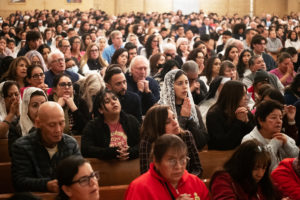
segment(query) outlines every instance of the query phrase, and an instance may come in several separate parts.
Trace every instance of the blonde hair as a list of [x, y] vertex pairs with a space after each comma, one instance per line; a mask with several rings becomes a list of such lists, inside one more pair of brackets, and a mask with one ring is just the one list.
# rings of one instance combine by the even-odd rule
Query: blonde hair
[[[98, 48], [98, 49], [99, 51], [99, 46], [95, 43], [92, 43], [87, 47], [86, 52], [82, 58], [81, 57], [80, 68], [81, 70], [82, 68], [85, 64], [87, 64], [88, 59], [90, 59], [90, 52], [92, 47], [95, 46]], [[106, 67], [108, 65], [106, 61], [103, 58], [101, 52], [100, 54], [100, 50], [99, 53], [99, 55], [98, 60], [102, 67]]]

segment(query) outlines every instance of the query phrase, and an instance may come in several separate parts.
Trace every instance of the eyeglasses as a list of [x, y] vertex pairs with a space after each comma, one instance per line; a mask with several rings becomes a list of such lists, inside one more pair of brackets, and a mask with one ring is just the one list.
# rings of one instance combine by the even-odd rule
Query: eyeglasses
[[200, 59], [204, 59], [204, 56], [197, 56], [196, 58]]
[[61, 47], [66, 48], [70, 48], [70, 45], [64, 45]]
[[32, 61], [32, 63], [31, 61], [32, 65], [41, 65], [41, 62], [39, 61]]
[[100, 177], [99, 174], [99, 172], [97, 171], [94, 172], [92, 172], [90, 176], [86, 176], [82, 177], [75, 181], [72, 181], [71, 185], [72, 184], [79, 183], [79, 185], [85, 187], [83, 186], [87, 186], [89, 185], [92, 178], [96, 178], [98, 181]]
[[66, 88], [68, 85], [68, 87], [72, 87], [72, 82], [62, 82], [58, 84], [61, 88], [62, 87]]
[[190, 159], [189, 157], [186, 157], [178, 160], [177, 159], [173, 159], [167, 160], [167, 162], [170, 168], [171, 167], [173, 168], [176, 167], [177, 163], [178, 163], [182, 166], [186, 165], [187, 161], [188, 163]]
[[43, 73], [38, 73], [40, 74], [36, 74], [32, 75], [32, 77], [33, 79], [37, 79], [45, 77], [45, 74]]
[[98, 52], [100, 50], [96, 49], [91, 49], [90, 52]]

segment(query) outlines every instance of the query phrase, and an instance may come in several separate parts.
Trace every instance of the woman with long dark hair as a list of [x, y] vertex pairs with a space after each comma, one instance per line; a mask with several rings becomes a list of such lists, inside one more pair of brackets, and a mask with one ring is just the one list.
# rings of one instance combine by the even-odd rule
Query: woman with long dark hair
[[239, 57], [238, 63], [236, 67], [237, 67], [238, 74], [240, 79], [241, 79], [246, 76], [251, 74], [251, 71], [249, 67], [249, 61], [252, 56], [253, 56], [253, 52], [251, 50], [247, 49], [245, 49], [241, 54]]
[[233, 199], [264, 200], [273, 200], [278, 199], [269, 176], [269, 171], [271, 160], [269, 153], [264, 147], [256, 141], [252, 140], [242, 144], [238, 148], [228, 161], [224, 165], [223, 171], [219, 171], [214, 174], [211, 180], [210, 188], [213, 200]]
[[208, 149], [226, 150], [233, 149], [237, 147], [241, 142], [242, 138], [254, 128], [254, 121], [253, 117], [251, 113], [248, 109], [248, 104], [247, 87], [242, 83], [238, 81], [227, 81], [224, 85], [220, 93], [219, 97], [217, 101], [209, 110], [207, 114], [206, 123], [207, 128], [210, 139], [208, 143]]
[[150, 35], [147, 40], [145, 44], [145, 48], [141, 49], [141, 51], [140, 55], [142, 55], [146, 57], [148, 60], [152, 54], [153, 55], [157, 53], [159, 53], [160, 49], [159, 51], [159, 39], [156, 35], [152, 34], [154, 35]]

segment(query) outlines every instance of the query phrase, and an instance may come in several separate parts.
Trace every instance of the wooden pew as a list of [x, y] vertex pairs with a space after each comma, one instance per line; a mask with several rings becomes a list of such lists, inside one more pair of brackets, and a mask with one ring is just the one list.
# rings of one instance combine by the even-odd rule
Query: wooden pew
[[[128, 187], [128, 185], [117, 185], [115, 186], [103, 186], [99, 188], [100, 195], [100, 199], [103, 200], [120, 200], [124, 199], [125, 193]], [[32, 193], [36, 196], [40, 197], [44, 200], [55, 200], [55, 199], [57, 195], [56, 193]], [[14, 194], [10, 193], [7, 193], [9, 194], [0, 194], [0, 200], [8, 199], [9, 198]]]
[[93, 158], [88, 158], [88, 159], [92, 166], [95, 171], [99, 171], [100, 172], [100, 176], [99, 185], [102, 186], [123, 185], [127, 185], [137, 177], [140, 175], [139, 160], [139, 159], [124, 161], [115, 160], [105, 161]]
[[234, 151], [234, 150], [221, 151], [215, 150], [206, 150], [208, 151], [203, 151], [199, 152], [199, 156], [200, 160], [203, 170], [202, 178], [205, 179], [210, 179], [214, 172], [222, 168], [225, 162], [230, 158]]
[[81, 147], [81, 136], [79, 135], [73, 135], [72, 138], [73, 136], [76, 140], [79, 146], [80, 149]]
[[10, 158], [8, 148], [8, 139], [0, 139], [0, 162], [10, 162], [11, 159]]
[[4, 163], [0, 163], [0, 194], [3, 193], [10, 193], [14, 192], [12, 184], [11, 171], [11, 164], [10, 162], [6, 162]]

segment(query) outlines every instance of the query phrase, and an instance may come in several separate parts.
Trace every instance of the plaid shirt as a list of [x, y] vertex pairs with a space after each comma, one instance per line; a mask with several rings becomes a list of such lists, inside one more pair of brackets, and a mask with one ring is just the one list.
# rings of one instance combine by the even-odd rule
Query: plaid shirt
[[[192, 135], [189, 131], [185, 131], [184, 133], [177, 135], [184, 141], [187, 146], [188, 150], [188, 155], [190, 159], [189, 163], [187, 165], [186, 169], [191, 173], [199, 177], [200, 177], [203, 171], [202, 167], [201, 166], [199, 157], [195, 142], [195, 141]], [[152, 150], [152, 144], [149, 139], [149, 138], [146, 137], [140, 140], [140, 150], [139, 154], [140, 160], [140, 170], [141, 174], [142, 174], [148, 171], [152, 158], [150, 158], [151, 148]]]

